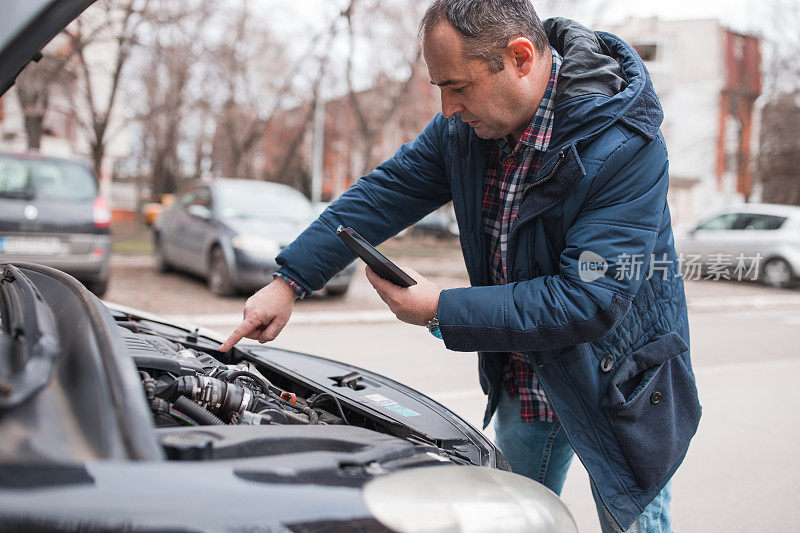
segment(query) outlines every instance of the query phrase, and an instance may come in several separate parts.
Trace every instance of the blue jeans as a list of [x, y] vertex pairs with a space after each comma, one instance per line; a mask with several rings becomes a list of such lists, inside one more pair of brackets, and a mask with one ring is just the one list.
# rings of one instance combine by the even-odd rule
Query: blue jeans
[[[574, 453], [564, 433], [562, 426], [557, 422], [539, 422], [525, 423], [520, 420], [520, 403], [518, 398], [510, 398], [503, 388], [494, 421], [497, 447], [501, 450], [508, 460], [513, 472], [526, 476], [544, 485], [557, 494], [561, 492]], [[671, 480], [624, 533], [668, 533], [672, 532], [670, 510]], [[604, 507], [592, 481], [591, 488], [603, 533], [622, 533], [622, 531]]]

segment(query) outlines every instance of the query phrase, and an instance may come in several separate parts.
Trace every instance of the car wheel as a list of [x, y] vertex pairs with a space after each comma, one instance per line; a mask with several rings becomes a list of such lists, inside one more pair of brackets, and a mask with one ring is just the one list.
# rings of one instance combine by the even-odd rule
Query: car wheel
[[349, 284], [343, 286], [327, 287], [326, 290], [326, 294], [330, 297], [340, 297], [345, 295], [349, 288]]
[[212, 293], [221, 296], [233, 296], [236, 292], [230, 276], [224, 254], [221, 248], [217, 246], [212, 249], [210, 260], [210, 266], [207, 281], [208, 287]]
[[100, 298], [104, 296], [107, 291], [108, 283], [107, 277], [106, 279], [85, 283], [86, 288], [95, 295]]
[[785, 288], [791, 283], [792, 277], [792, 271], [790, 266], [784, 259], [776, 258], [768, 261], [763, 267], [761, 275], [761, 281], [766, 285], [778, 288]]
[[162, 239], [157, 237], [155, 240], [155, 267], [158, 272], [162, 273], [166, 273], [171, 271], [172, 269], [166, 258], [164, 247]]

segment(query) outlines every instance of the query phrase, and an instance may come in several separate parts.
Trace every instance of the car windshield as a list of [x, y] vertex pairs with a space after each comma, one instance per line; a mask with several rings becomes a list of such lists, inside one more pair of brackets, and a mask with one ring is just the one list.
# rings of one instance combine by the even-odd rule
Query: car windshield
[[219, 215], [223, 218], [246, 218], [287, 221], [302, 223], [307, 222], [314, 217], [314, 212], [311, 202], [299, 192], [289, 188], [265, 186], [257, 182], [251, 183], [228, 183], [218, 188], [216, 203]]
[[98, 195], [95, 180], [91, 172], [84, 166], [78, 163], [58, 160], [36, 159], [29, 159], [0, 155], [0, 196], [10, 197], [41, 198], [64, 200], [92, 200]]

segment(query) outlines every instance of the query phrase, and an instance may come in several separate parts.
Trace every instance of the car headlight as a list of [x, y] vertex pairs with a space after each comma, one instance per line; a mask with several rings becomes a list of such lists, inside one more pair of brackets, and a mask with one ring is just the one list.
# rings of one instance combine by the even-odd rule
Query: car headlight
[[280, 247], [277, 242], [271, 239], [258, 235], [242, 233], [235, 236], [232, 240], [232, 245], [238, 249], [256, 255], [271, 257], [275, 257], [280, 251]]
[[402, 533], [487, 533], [501, 531], [505, 533], [534, 533], [538, 532], [577, 533], [577, 526], [566, 506], [557, 495], [542, 485], [522, 476], [495, 469], [473, 466], [442, 465], [395, 472], [374, 478], [364, 485], [364, 497], [367, 507], [376, 519], [388, 527]]

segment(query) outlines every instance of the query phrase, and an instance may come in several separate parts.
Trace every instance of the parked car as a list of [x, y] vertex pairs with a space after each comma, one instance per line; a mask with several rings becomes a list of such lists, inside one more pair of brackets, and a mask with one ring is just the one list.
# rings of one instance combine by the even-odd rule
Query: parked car
[[735, 262], [740, 256], [748, 268], [752, 266], [757, 279], [770, 286], [786, 287], [800, 276], [800, 207], [774, 204], [742, 204], [723, 208], [708, 215], [690, 230], [676, 233], [676, 248], [685, 257], [694, 256], [705, 268], [724, 258]]
[[[154, 233], [157, 269], [164, 271], [175, 268], [206, 277], [210, 291], [220, 295], [230, 295], [242, 290], [254, 290], [268, 284], [278, 267], [275, 259], [280, 250], [290, 243], [316, 216], [310, 201], [299, 192], [285, 185], [252, 180], [221, 178], [198, 184], [178, 194], [171, 207], [163, 212], [156, 221]], [[355, 267], [353, 263], [326, 284], [326, 292], [331, 295], [343, 295], [349, 287]]]
[[240, 345], [225, 353], [216, 350], [224, 338], [126, 308], [102, 303], [69, 275], [39, 264], [0, 264], [0, 531], [100, 531], [137, 530], [181, 531], [408, 532], [469, 531], [477, 533], [512, 532], [577, 532], [569, 511], [555, 494], [532, 480], [509, 472], [504, 457], [481, 432], [435, 401], [389, 378], [340, 362], [259, 344]]
[[47, 156], [37, 153], [0, 153], [0, 261], [30, 261], [54, 267], [69, 273], [79, 279], [96, 295], [101, 296], [106, 292], [109, 276], [110, 237], [109, 228], [111, 217], [103, 199], [98, 193], [97, 180], [89, 165], [83, 162]]

